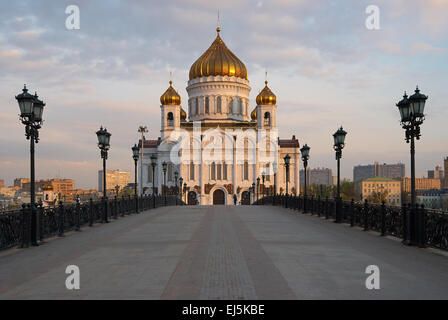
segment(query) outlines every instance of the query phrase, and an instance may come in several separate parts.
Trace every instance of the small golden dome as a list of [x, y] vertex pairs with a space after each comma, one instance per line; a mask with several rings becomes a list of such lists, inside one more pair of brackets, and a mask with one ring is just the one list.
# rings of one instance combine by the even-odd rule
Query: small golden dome
[[250, 115], [252, 120], [257, 120], [257, 107], [255, 107], [251, 113]]
[[50, 184], [45, 184], [41, 187], [43, 191], [53, 191], [53, 186]]
[[263, 89], [256, 98], [256, 101], [258, 105], [275, 105], [276, 103], [276, 98], [275, 94], [271, 91], [267, 85], [267, 83], [269, 82], [265, 81], [265, 86]]
[[233, 76], [242, 78], [247, 80], [248, 76], [247, 70], [245, 66], [226, 46], [220, 37], [219, 33], [221, 28], [217, 27], [217, 37], [211, 45], [193, 64], [190, 69], [189, 78], [191, 80], [195, 78], [206, 76]]
[[180, 117], [181, 121], [185, 121], [187, 116], [187, 115], [184, 109], [182, 108], [181, 107], [180, 113]]
[[160, 101], [162, 105], [180, 105], [181, 103], [181, 98], [180, 96], [172, 86], [172, 81], [170, 80], [169, 82], [170, 86], [160, 98]]

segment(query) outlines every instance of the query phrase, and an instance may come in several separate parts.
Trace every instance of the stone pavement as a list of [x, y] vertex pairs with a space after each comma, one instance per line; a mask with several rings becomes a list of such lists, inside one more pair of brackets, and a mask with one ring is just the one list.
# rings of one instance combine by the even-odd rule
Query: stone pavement
[[[68, 234], [65, 238], [50, 239], [42, 246], [25, 250], [17, 249], [0, 252], [0, 299], [413, 299], [448, 298], [448, 257], [432, 250], [404, 246], [397, 240], [326, 221], [315, 216], [304, 215], [284, 208], [265, 206], [196, 206], [192, 207], [164, 207], [131, 216], [103, 225]], [[76, 265], [80, 268], [81, 290], [67, 290], [65, 286], [67, 265]], [[377, 265], [380, 270], [380, 290], [366, 290], [365, 283], [367, 276], [365, 270], [368, 265]]]

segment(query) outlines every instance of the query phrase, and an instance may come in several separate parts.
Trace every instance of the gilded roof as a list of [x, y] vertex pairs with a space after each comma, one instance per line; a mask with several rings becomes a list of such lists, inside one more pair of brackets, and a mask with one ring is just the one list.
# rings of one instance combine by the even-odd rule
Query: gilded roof
[[190, 69], [189, 78], [191, 80], [199, 77], [210, 76], [215, 76], [219, 75], [224, 76], [233, 76], [242, 78], [248, 80], [248, 75], [247, 70], [243, 62], [240, 61], [227, 47], [220, 37], [219, 33], [221, 28], [217, 27], [217, 34], [216, 38], [209, 48], [194, 62]]
[[269, 82], [265, 81], [265, 86], [261, 92], [260, 92], [256, 98], [256, 101], [258, 105], [275, 105], [276, 103], [276, 97], [275, 95], [266, 84]]
[[160, 98], [160, 101], [162, 105], [180, 105], [181, 103], [181, 98], [180, 96], [172, 86], [172, 81], [169, 81], [170, 86]]

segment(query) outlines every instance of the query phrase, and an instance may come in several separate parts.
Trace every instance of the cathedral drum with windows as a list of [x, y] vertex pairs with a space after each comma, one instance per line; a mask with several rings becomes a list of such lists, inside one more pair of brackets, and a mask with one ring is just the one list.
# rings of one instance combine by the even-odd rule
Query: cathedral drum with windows
[[[295, 194], [299, 189], [299, 164], [300, 158], [299, 143], [295, 136], [290, 139], [279, 139], [277, 135], [276, 115], [277, 109], [277, 98], [268, 86], [268, 81], [256, 98], [256, 105], [251, 112], [249, 104], [250, 88], [246, 66], [227, 47], [220, 36], [220, 29], [217, 27], [217, 36], [211, 45], [193, 64], [190, 69], [188, 85], [186, 89], [188, 94], [188, 120], [186, 111], [181, 107], [181, 98], [170, 82], [168, 88], [161, 97], [161, 136], [156, 140], [146, 140], [140, 141], [143, 151], [139, 168], [143, 168], [143, 191], [147, 194], [158, 193], [179, 194], [187, 204], [215, 205], [220, 204], [233, 205], [236, 196], [236, 204], [248, 204], [265, 195], [285, 194], [287, 183], [283, 158], [288, 154], [291, 158], [289, 170], [288, 193]], [[167, 162], [166, 179], [161, 165]], [[180, 176], [185, 184], [180, 189], [178, 185]], [[155, 162], [154, 178], [152, 172], [152, 162]], [[255, 191], [251, 188], [255, 184]]]

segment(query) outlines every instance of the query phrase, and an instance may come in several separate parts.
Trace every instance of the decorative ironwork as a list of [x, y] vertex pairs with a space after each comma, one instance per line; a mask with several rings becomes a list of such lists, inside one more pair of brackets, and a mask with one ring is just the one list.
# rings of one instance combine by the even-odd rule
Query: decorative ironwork
[[[43, 207], [41, 202], [37, 206], [38, 222], [38, 239], [41, 243], [46, 238], [58, 235], [62, 237], [65, 232], [74, 230], [79, 231], [82, 227], [91, 226], [95, 223], [104, 222], [104, 217], [105, 211], [109, 213], [110, 217], [116, 219], [130, 214], [135, 213], [135, 198], [128, 197], [109, 199], [104, 204], [103, 199], [95, 201], [92, 200], [82, 203], [78, 201], [71, 204], [64, 204], [60, 201], [57, 206], [49, 207]], [[10, 248], [28, 242], [30, 235], [30, 212], [31, 210], [30, 205], [23, 205], [21, 210], [7, 211], [0, 213], [0, 250]], [[169, 196], [165, 197], [159, 196], [145, 196], [137, 198], [139, 207], [142, 211], [164, 206], [185, 205], [177, 196]]]
[[[426, 209], [421, 206], [415, 208], [415, 210], [411, 210], [410, 205], [401, 207], [395, 206], [387, 206], [384, 202], [381, 204], [371, 204], [367, 201], [363, 202], [358, 202], [352, 201], [341, 201], [340, 214], [341, 222], [354, 226], [362, 227], [364, 231], [372, 230], [380, 233], [381, 236], [393, 236], [402, 239], [405, 244], [408, 239], [405, 230], [411, 218], [410, 216], [414, 211], [417, 216], [413, 218], [417, 220], [425, 227], [420, 229], [418, 235], [424, 245], [441, 249], [448, 250], [448, 213], [444, 213], [439, 211]], [[337, 203], [336, 199], [308, 197], [306, 201], [307, 203], [307, 210], [311, 215], [315, 214], [326, 219], [336, 219], [336, 213]], [[303, 212], [305, 200], [305, 196], [297, 196], [276, 195], [265, 197], [254, 202], [253, 205], [275, 205]]]

